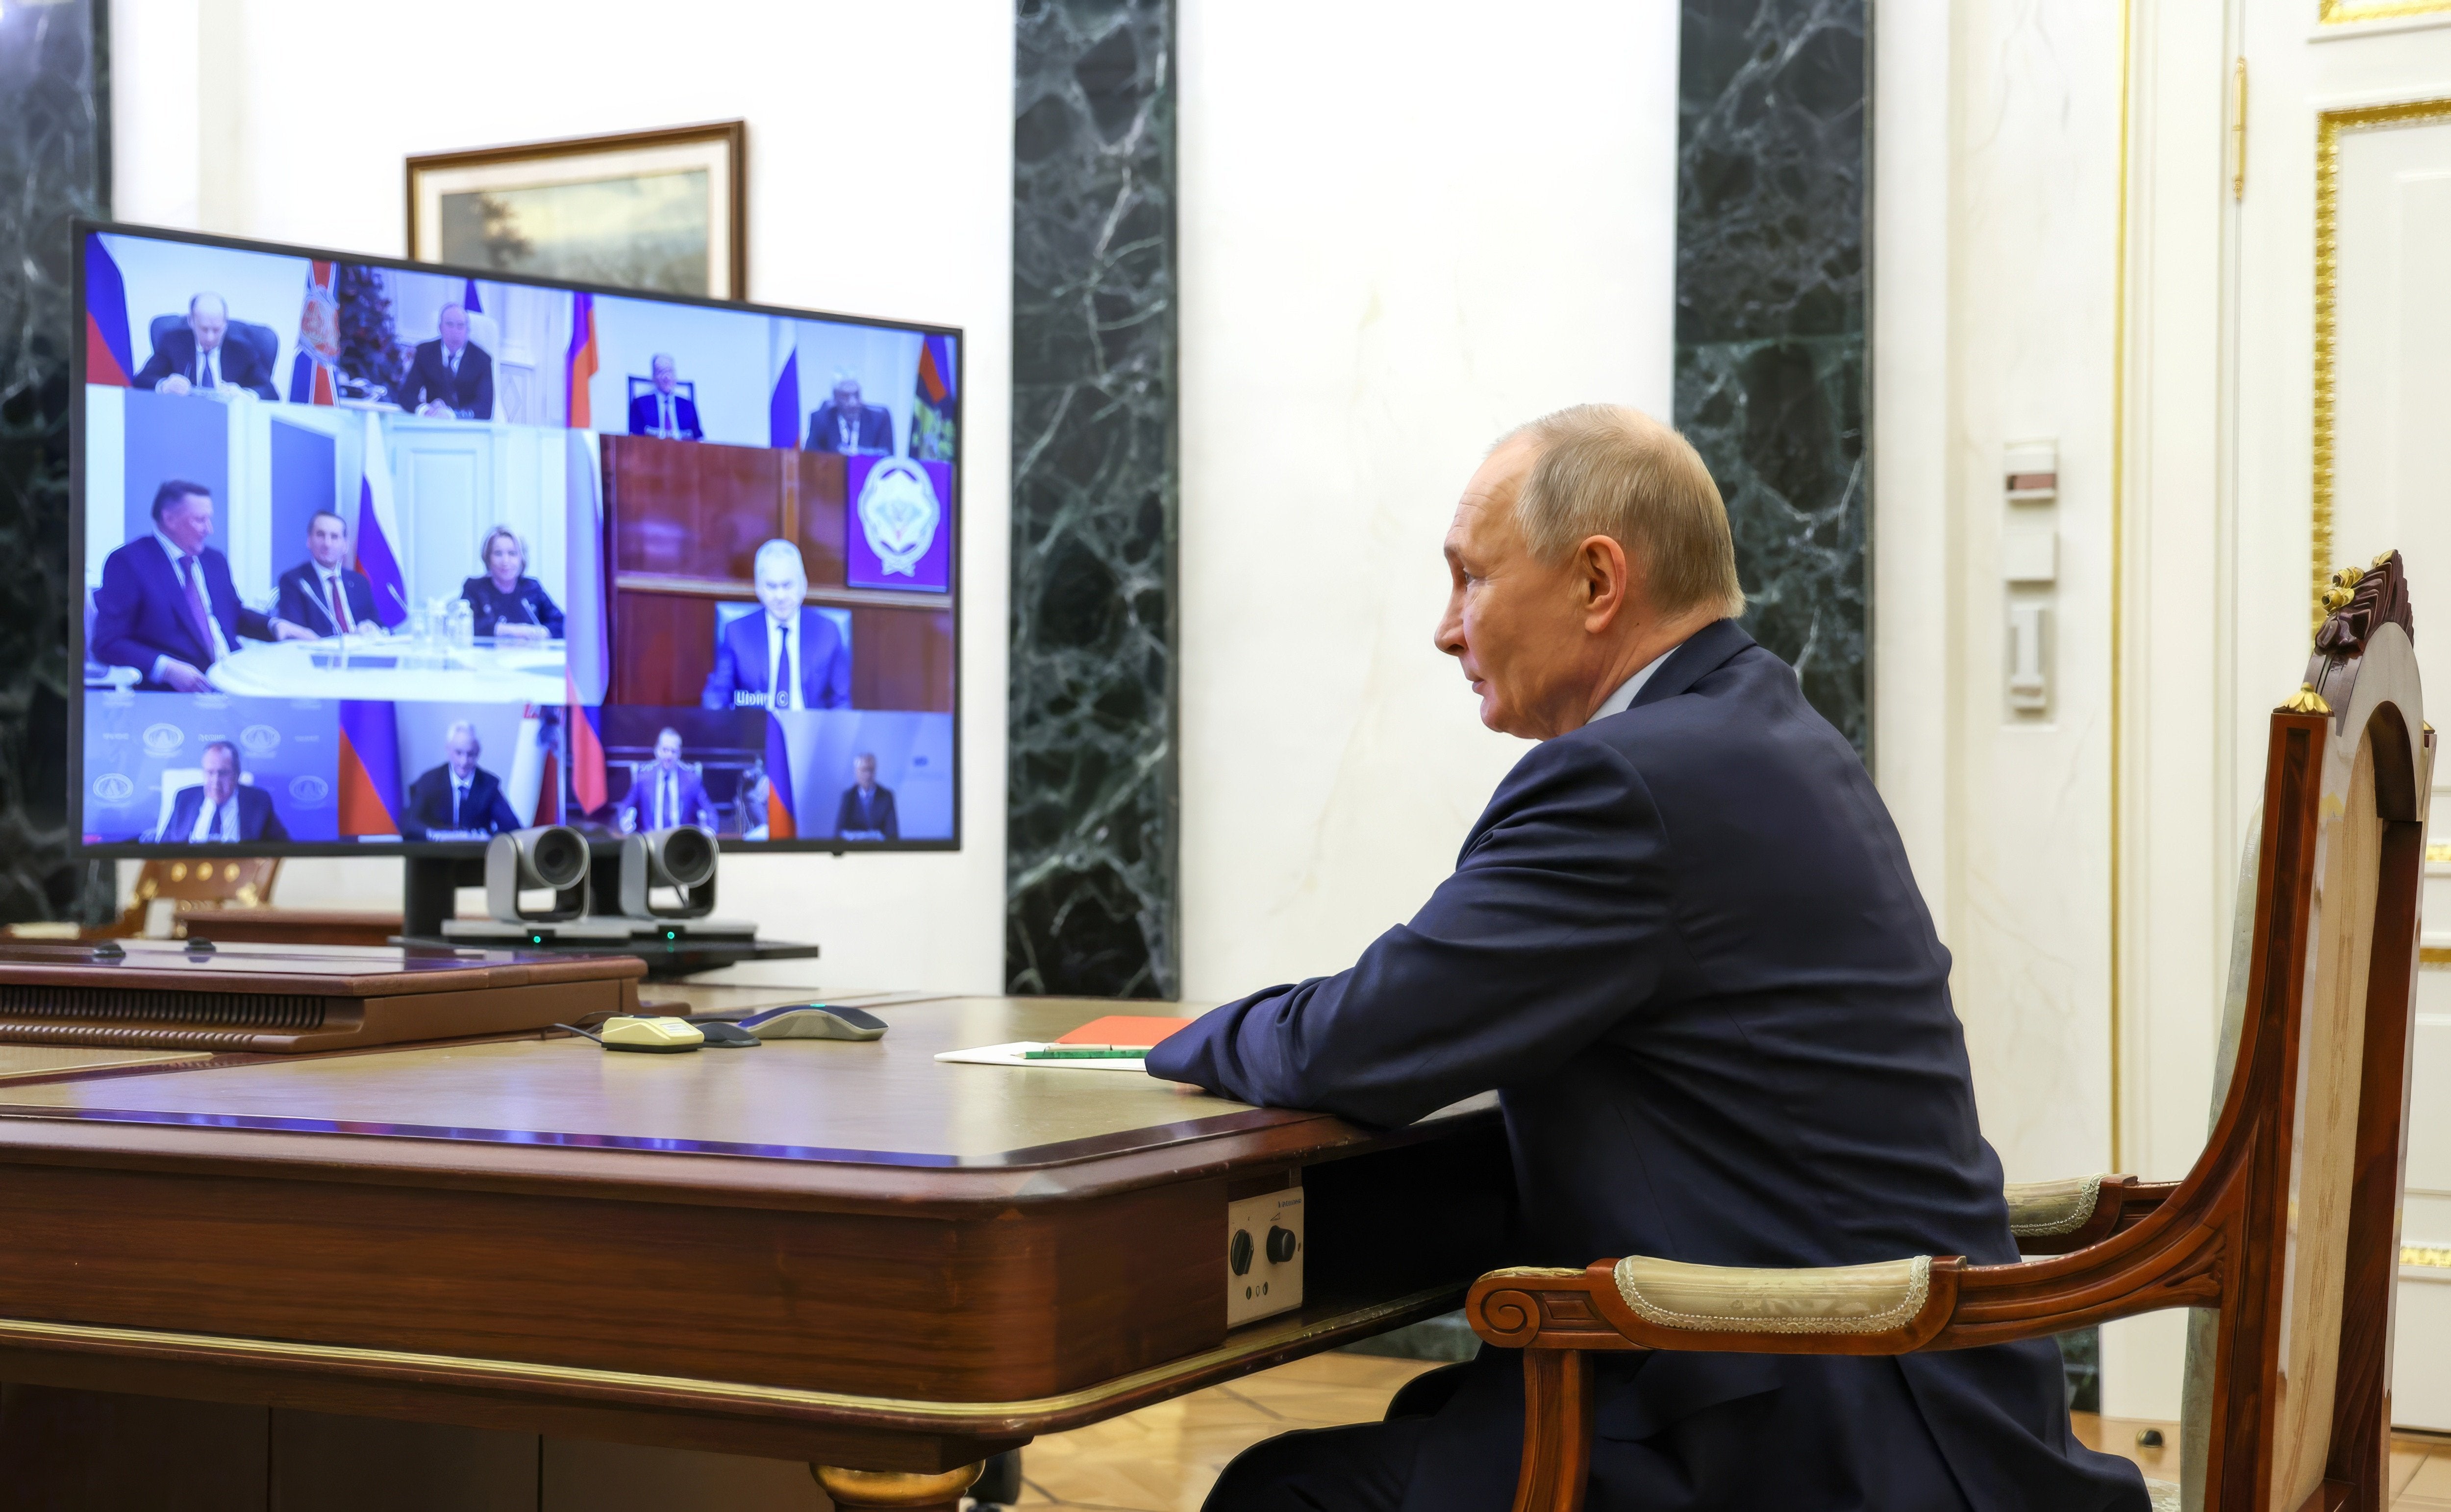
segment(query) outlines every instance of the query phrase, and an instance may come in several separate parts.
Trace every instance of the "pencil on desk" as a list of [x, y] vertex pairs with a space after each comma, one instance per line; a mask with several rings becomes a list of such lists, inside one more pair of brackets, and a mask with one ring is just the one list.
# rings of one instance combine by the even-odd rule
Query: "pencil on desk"
[[1148, 1051], [1144, 1047], [1076, 1045], [1056, 1045], [1021, 1052], [1024, 1059], [1145, 1059]]

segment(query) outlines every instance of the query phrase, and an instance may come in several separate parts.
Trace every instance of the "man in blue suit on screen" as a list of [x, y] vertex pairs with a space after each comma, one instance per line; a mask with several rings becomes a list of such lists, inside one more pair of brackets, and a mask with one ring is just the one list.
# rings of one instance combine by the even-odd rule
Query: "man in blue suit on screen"
[[210, 491], [202, 484], [173, 479], [159, 485], [151, 508], [154, 532], [117, 547], [106, 560], [96, 598], [89, 656], [101, 664], [134, 668], [141, 674], [140, 689], [200, 693], [210, 691], [209, 667], [238, 650], [241, 639], [312, 638], [312, 632], [273, 620], [241, 603], [226, 557], [206, 543], [213, 531], [215, 507]]
[[716, 829], [718, 820], [698, 775], [682, 764], [683, 740], [677, 730], [668, 727], [659, 732], [655, 748], [655, 761], [637, 774], [629, 791], [617, 805], [617, 819], [624, 833], [657, 831], [686, 824]]
[[658, 353], [651, 359], [652, 390], [631, 400], [629, 413], [629, 431], [632, 435], [693, 441], [704, 440], [694, 400], [677, 392], [676, 363], [671, 355]]
[[191, 297], [185, 325], [166, 332], [147, 362], [131, 380], [131, 386], [169, 395], [245, 389], [266, 401], [278, 398], [259, 352], [245, 341], [227, 342], [229, 326], [226, 304], [217, 293], [202, 292]]
[[[1466, 835], [1456, 868], [1410, 921], [1381, 935], [1345, 972], [1267, 989], [1207, 1014], [1151, 1051], [1149, 1072], [1258, 1105], [1324, 1110], [1375, 1126], [1400, 1126], [1478, 1092], [1499, 1093], [1521, 1206], [1507, 1264], [1574, 1267], [1630, 1253], [1734, 1267], [1829, 1267], [1954, 1253], [1987, 1265], [2016, 1262], [1997, 1159], [1981, 1135], [1949, 967], [1894, 828], [1855, 751], [1803, 698], [1794, 671], [1747, 637], [1727, 515], [1704, 465], [1680, 436], [1632, 410], [1593, 404], [1555, 413], [1502, 439], [1466, 486], [1445, 541], [1452, 591], [1434, 640], [1459, 662], [1489, 728], [1534, 740]], [[2041, 1341], [1900, 1357], [1639, 1353], [1598, 1355], [1590, 1512], [2146, 1510], [2138, 1469], [2073, 1442], [2056, 1346]], [[1410, 1383], [1382, 1423], [1290, 1434], [1247, 1450], [1215, 1484], [1208, 1511], [1481, 1512], [1510, 1504], [1522, 1444], [1522, 1373], [1517, 1352], [1484, 1346], [1475, 1361]]]
[[753, 561], [755, 583], [763, 612], [735, 618], [722, 628], [713, 669], [702, 690], [703, 708], [847, 708], [851, 706], [851, 657], [832, 618], [804, 605], [807, 584], [802, 558], [794, 543], [777, 538], [761, 544]]
[[835, 380], [830, 403], [820, 405], [812, 417], [805, 449], [817, 452], [881, 455], [891, 453], [893, 445], [891, 412], [883, 407], [864, 405], [861, 386], [857, 379], [843, 375]]
[[278, 619], [282, 623], [302, 626], [319, 637], [382, 629], [370, 579], [348, 565], [348, 538], [345, 520], [332, 511], [319, 511], [310, 518], [307, 535], [308, 560], [285, 571], [279, 579]]
[[175, 796], [169, 815], [150, 840], [160, 843], [231, 843], [287, 840], [289, 836], [267, 794], [240, 782], [241, 765], [236, 746], [225, 739], [209, 742], [202, 753], [203, 782], [182, 790]]

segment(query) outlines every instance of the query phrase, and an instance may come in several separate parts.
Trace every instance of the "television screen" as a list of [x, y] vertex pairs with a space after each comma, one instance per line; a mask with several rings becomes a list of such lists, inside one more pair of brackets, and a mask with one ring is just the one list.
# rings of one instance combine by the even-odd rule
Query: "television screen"
[[252, 854], [343, 854], [375, 845], [462, 854], [500, 831], [555, 821], [610, 832], [703, 823], [734, 846], [951, 848], [960, 838], [956, 722], [962, 381], [960, 332], [938, 327], [600, 289], [131, 227], [80, 226], [73, 640], [85, 672], [74, 732], [81, 835], [103, 854], [216, 845]]

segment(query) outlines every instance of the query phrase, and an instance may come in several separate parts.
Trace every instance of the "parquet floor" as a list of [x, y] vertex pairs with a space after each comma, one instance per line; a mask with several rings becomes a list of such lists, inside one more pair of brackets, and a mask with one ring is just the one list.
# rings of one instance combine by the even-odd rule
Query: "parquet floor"
[[[1079, 1508], [1086, 1512], [1196, 1512], [1218, 1474], [1245, 1446], [1288, 1430], [1377, 1420], [1397, 1387], [1435, 1364], [1329, 1352], [1189, 1395], [1077, 1431], [1035, 1440], [1024, 1452], [1025, 1484], [1021, 1502], [1031, 1510]], [[2393, 1512], [2451, 1512], [2451, 1442], [2394, 1441]], [[2179, 1449], [2176, 1425], [2078, 1415], [2075, 1427], [2084, 1443], [2133, 1459], [2154, 1479], [2178, 1480]], [[2139, 1447], [2136, 1434], [2147, 1427], [2161, 1429], [2167, 1442], [2161, 1448]]]

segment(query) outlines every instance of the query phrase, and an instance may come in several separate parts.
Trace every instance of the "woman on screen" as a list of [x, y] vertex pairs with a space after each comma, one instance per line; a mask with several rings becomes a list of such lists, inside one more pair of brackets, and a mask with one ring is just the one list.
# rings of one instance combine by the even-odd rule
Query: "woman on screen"
[[536, 579], [525, 576], [524, 545], [507, 525], [496, 525], [485, 538], [481, 554], [487, 575], [466, 579], [461, 595], [475, 610], [475, 636], [534, 639], [562, 638], [565, 617]]

